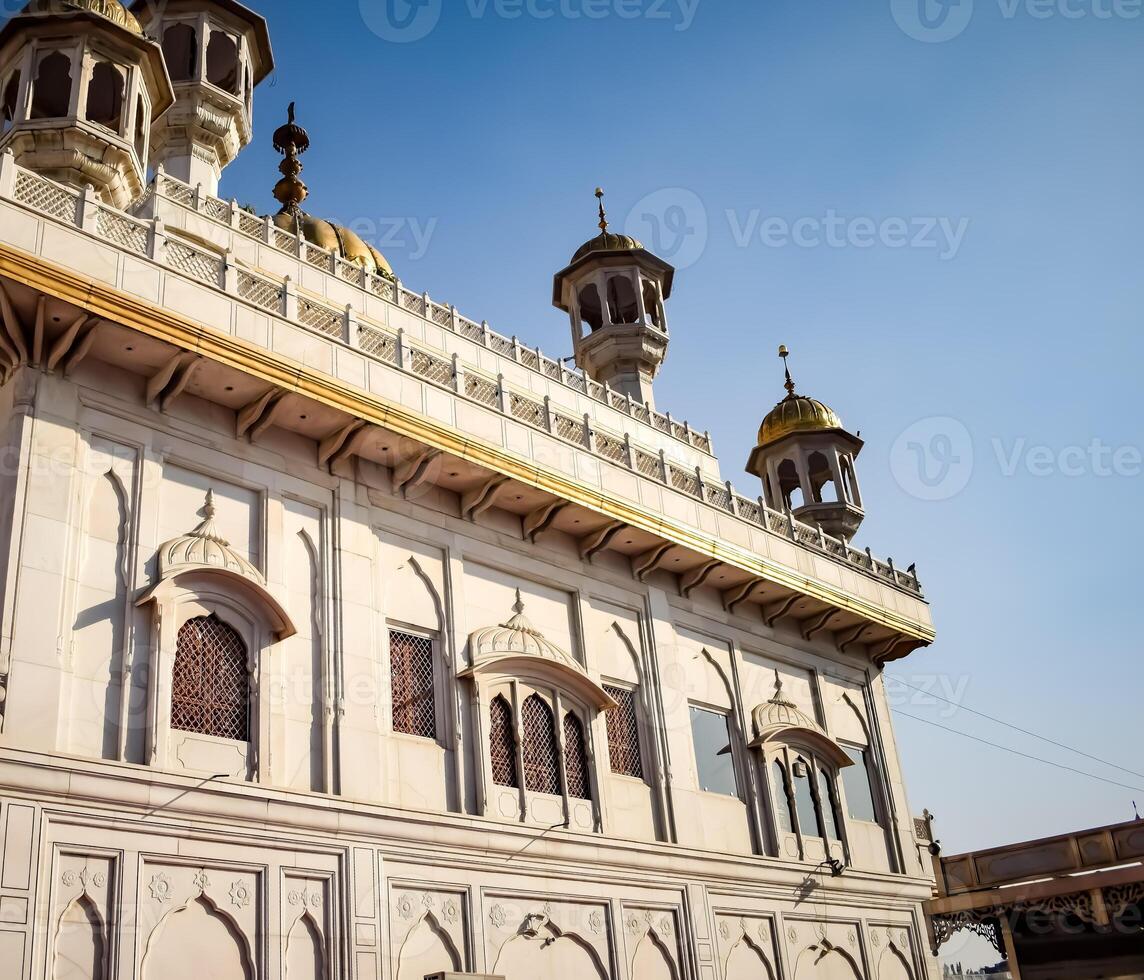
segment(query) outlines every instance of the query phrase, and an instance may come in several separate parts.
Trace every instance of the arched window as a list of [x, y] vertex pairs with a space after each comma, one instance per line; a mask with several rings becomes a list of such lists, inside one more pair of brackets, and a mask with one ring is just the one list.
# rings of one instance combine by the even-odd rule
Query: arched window
[[823, 826], [828, 840], [833, 841], [840, 841], [838, 808], [832, 779], [826, 770], [820, 767], [818, 771], [818, 783], [817, 802], [821, 816], [821, 822]]
[[780, 493], [783, 504], [792, 511], [801, 508], [804, 504], [804, 500], [801, 481], [795, 462], [790, 459], [786, 459], [778, 466], [778, 475], [780, 486]]
[[183, 731], [237, 741], [249, 741], [249, 690], [246, 646], [237, 632], [215, 615], [189, 619], [179, 630], [172, 683], [171, 727]]
[[510, 787], [519, 787], [516, 763], [513, 716], [512, 708], [504, 696], [498, 695], [490, 704], [490, 754], [493, 779], [495, 784]]
[[435, 688], [432, 641], [425, 637], [391, 629], [389, 637], [393, 731], [434, 740], [437, 734], [436, 725]]
[[851, 459], [846, 456], [840, 457], [840, 466], [845, 494], [848, 502], [861, 506], [860, 498], [858, 492]]
[[66, 54], [57, 51], [47, 55], [40, 60], [34, 82], [31, 119], [40, 119], [65, 117], [69, 114], [72, 83], [71, 68], [71, 58]]
[[106, 61], [99, 61], [94, 66], [88, 88], [87, 102], [85, 114], [88, 120], [118, 133], [122, 128], [122, 121], [124, 97], [124, 78], [120, 69]]
[[194, 25], [183, 23], [173, 25], [165, 31], [162, 43], [163, 53], [172, 82], [188, 81], [194, 79], [197, 73], [198, 51], [198, 43]]
[[814, 773], [807, 761], [800, 757], [793, 764], [792, 769], [795, 803], [799, 829], [804, 837], [821, 837], [820, 816], [811, 784]]
[[663, 330], [663, 325], [659, 301], [658, 290], [653, 282], [645, 279], [642, 283], [642, 288], [645, 310], [653, 325]]
[[626, 324], [637, 323], [639, 318], [638, 304], [635, 290], [630, 279], [626, 276], [617, 275], [610, 277], [607, 284], [609, 309], [611, 316], [611, 322], [615, 324]]
[[2, 98], [0, 98], [0, 135], [8, 132], [16, 120], [18, 99], [21, 81], [21, 73], [18, 69], [12, 74], [4, 88]]
[[790, 794], [790, 788], [786, 768], [780, 760], [776, 759], [773, 764], [772, 775], [772, 791], [776, 821], [781, 832], [793, 833], [793, 819]]
[[239, 91], [239, 79], [238, 46], [234, 38], [222, 32], [212, 30], [207, 48], [207, 80], [225, 91], [237, 95]]
[[565, 757], [565, 771], [568, 793], [571, 798], [586, 800], [591, 799], [590, 779], [583, 727], [578, 717], [571, 711], [565, 715], [563, 726]]
[[524, 777], [525, 790], [553, 795], [561, 795], [557, 746], [553, 713], [546, 701], [534, 693], [523, 702], [522, 712]]
[[616, 702], [616, 706], [608, 710], [606, 714], [611, 771], [616, 774], [642, 779], [643, 775], [636, 696], [636, 691], [606, 684], [604, 690]]
[[819, 452], [814, 452], [808, 459], [809, 476], [813, 498], [815, 503], [827, 502], [825, 490], [829, 485], [833, 490], [830, 496], [830, 501], [840, 500], [838, 489], [834, 483], [834, 477], [828, 461], [825, 455]]
[[598, 288], [593, 284], [588, 284], [580, 290], [578, 301], [581, 320], [593, 331], [601, 329], [603, 325], [603, 313]]

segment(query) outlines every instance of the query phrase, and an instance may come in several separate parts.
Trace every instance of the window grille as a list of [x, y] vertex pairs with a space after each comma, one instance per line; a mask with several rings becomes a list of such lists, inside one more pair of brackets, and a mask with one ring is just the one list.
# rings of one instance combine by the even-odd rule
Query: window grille
[[494, 783], [501, 786], [518, 787], [519, 783], [517, 774], [515, 744], [513, 734], [513, 723], [512, 708], [503, 696], [497, 696], [492, 702], [490, 708], [490, 751], [491, 765]]
[[173, 675], [171, 727], [175, 729], [220, 738], [241, 741], [249, 741], [249, 691], [246, 647], [239, 635], [214, 615], [189, 620], [179, 629]]
[[579, 717], [569, 711], [565, 716], [563, 724], [565, 747], [565, 771], [568, 795], [574, 799], [591, 800], [590, 782], [584, 732]]
[[389, 634], [393, 731], [434, 740], [437, 736], [436, 723], [433, 659], [433, 644], [429, 638], [392, 630]]
[[534, 694], [526, 699], [522, 707], [523, 749], [525, 787], [528, 791], [557, 795], [561, 795], [554, 716], [550, 706], [538, 695]]
[[643, 772], [640, 748], [638, 719], [635, 690], [605, 685], [605, 691], [616, 703], [616, 707], [609, 710], [606, 714], [611, 772], [643, 779]]

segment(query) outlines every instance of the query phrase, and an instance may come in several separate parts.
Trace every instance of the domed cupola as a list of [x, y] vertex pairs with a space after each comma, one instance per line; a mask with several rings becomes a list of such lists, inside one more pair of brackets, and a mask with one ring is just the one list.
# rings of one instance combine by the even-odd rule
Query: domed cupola
[[762, 479], [767, 504], [777, 510], [786, 510], [805, 523], [821, 526], [827, 534], [849, 542], [865, 517], [854, 462], [863, 447], [862, 440], [845, 429], [839, 415], [822, 401], [797, 393], [787, 362], [790, 353], [785, 346], [778, 351], [784, 362], [787, 394], [765, 418], [759, 430], [758, 443], [747, 464], [747, 471]]
[[230, 543], [217, 532], [215, 525], [215, 512], [213, 491], [208, 491], [204, 511], [204, 520], [191, 531], [166, 543], [159, 553], [159, 576], [165, 578], [186, 569], [211, 568], [228, 572], [250, 580], [265, 587], [265, 579], [255, 566], [231, 547]]
[[853, 761], [841, 746], [832, 739], [820, 725], [785, 696], [780, 675], [775, 671], [775, 692], [771, 699], [755, 708], [752, 713], [754, 738], [749, 747], [760, 748], [771, 742], [793, 743], [803, 743], [815, 748], [835, 765], [842, 769], [851, 765]]
[[602, 189], [597, 189], [600, 233], [576, 250], [569, 265], [554, 277], [553, 305], [570, 315], [575, 360], [588, 376], [641, 403], [654, 408], [652, 385], [665, 358], [668, 344], [668, 329], [664, 301], [671, 296], [674, 268], [644, 248], [635, 238], [609, 231]]
[[137, 18], [117, 0], [34, 0], [0, 29], [0, 149], [11, 149], [18, 164], [76, 189], [92, 188], [104, 203], [125, 210], [142, 197], [147, 167], [148, 139], [153, 119], [168, 110], [174, 98], [160, 47], [145, 36]]
[[274, 195], [283, 207], [272, 219], [276, 226], [299, 236], [309, 243], [334, 253], [345, 260], [361, 266], [367, 271], [390, 279], [394, 278], [392, 269], [383, 255], [350, 229], [316, 217], [302, 210], [301, 205], [309, 197], [309, 190], [300, 177], [303, 167], [299, 158], [311, 147], [307, 131], [295, 122], [295, 104], [291, 103], [288, 109], [288, 122], [273, 133], [274, 148], [285, 157], [279, 167], [282, 177], [274, 188]]

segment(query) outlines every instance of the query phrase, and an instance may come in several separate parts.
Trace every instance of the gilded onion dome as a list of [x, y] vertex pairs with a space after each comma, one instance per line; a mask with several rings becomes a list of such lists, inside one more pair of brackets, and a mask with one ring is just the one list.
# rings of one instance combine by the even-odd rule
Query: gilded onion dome
[[599, 213], [601, 234], [583, 244], [574, 254], [570, 264], [574, 264], [586, 256], [595, 252], [616, 251], [643, 251], [645, 246], [635, 238], [624, 234], [616, 234], [609, 232], [603, 202], [604, 192], [602, 188], [597, 188], [595, 193], [599, 201]]
[[[758, 446], [768, 446], [794, 433], [831, 430], [844, 428], [841, 419], [831, 408], [819, 400], [796, 393], [795, 386], [788, 367], [786, 371], [786, 389], [788, 393], [764, 419], [758, 434]], [[789, 353], [784, 346], [780, 351], [785, 363]]]
[[295, 122], [295, 104], [291, 103], [288, 109], [288, 122], [273, 133], [274, 148], [285, 157], [279, 167], [282, 177], [275, 186], [274, 195], [283, 207], [272, 220], [277, 227], [301, 236], [307, 243], [332, 252], [347, 261], [359, 265], [367, 271], [393, 279], [392, 268], [382, 254], [349, 229], [311, 215], [302, 210], [301, 205], [309, 195], [308, 189], [300, 177], [303, 167], [299, 158], [311, 147], [308, 133]]
[[93, 13], [108, 20], [138, 36], [143, 37], [143, 31], [138, 19], [117, 0], [33, 0], [22, 10], [21, 15], [64, 15], [78, 13]]
[[261, 585], [265, 585], [264, 577], [256, 567], [232, 548], [228, 541], [219, 535], [215, 526], [215, 511], [213, 489], [207, 493], [204, 511], [204, 520], [195, 528], [187, 534], [174, 539], [163, 546], [159, 553], [160, 577], [164, 578], [182, 571], [205, 567], [221, 569], [241, 576]]

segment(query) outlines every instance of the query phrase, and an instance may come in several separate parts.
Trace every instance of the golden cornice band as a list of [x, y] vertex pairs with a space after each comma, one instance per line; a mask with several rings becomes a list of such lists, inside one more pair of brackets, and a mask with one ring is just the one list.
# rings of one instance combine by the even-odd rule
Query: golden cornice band
[[935, 630], [875, 606], [836, 587], [804, 576], [738, 546], [651, 513], [556, 472], [526, 463], [494, 446], [459, 435], [455, 429], [416, 414], [395, 403], [347, 385], [320, 372], [290, 362], [275, 353], [201, 325], [167, 310], [0, 242], [0, 275], [154, 338], [197, 353], [262, 380], [499, 473], [732, 566], [763, 579], [850, 612], [926, 645], [934, 641]]

